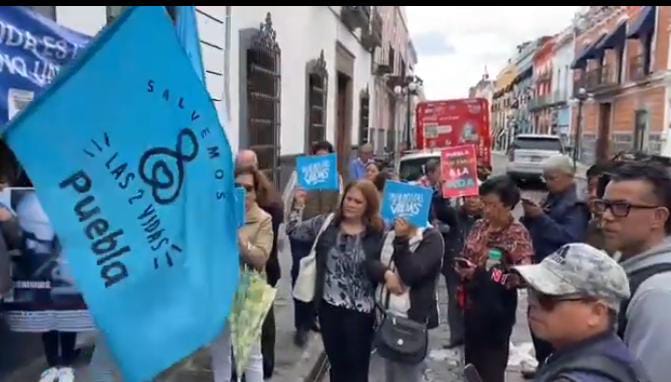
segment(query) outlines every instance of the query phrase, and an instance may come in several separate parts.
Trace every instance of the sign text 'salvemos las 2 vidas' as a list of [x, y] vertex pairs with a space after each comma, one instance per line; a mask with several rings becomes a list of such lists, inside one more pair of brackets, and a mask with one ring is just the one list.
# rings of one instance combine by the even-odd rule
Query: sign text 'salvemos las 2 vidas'
[[[88, 157], [100, 160], [101, 170], [113, 178], [120, 192], [126, 193], [128, 206], [137, 213], [133, 214], [146, 236], [146, 241], [153, 253], [153, 268], [158, 269], [163, 259], [168, 267], [174, 267], [174, 257], [181, 253], [183, 245], [164, 228], [156, 209], [156, 205], [170, 205], [180, 196], [186, 173], [186, 164], [196, 158], [201, 150], [200, 144], [211, 144], [207, 148], [207, 154], [210, 159], [217, 160], [222, 153], [218, 141], [206, 141], [211, 133], [210, 127], [202, 127], [199, 132], [202, 143], [192, 128], [185, 128], [180, 131], [174, 148], [164, 147], [154, 147], [142, 153], [137, 171], [133, 170], [112, 143], [112, 132], [104, 132], [102, 139], [91, 138], [89, 147], [82, 148], [82, 153]], [[124, 256], [131, 254], [131, 247], [123, 242], [124, 229], [111, 227], [102, 210], [96, 203], [95, 195], [91, 193], [93, 179], [82, 168], [59, 183], [61, 189], [71, 189], [81, 196], [72, 209], [82, 224], [85, 234], [91, 241], [91, 251], [98, 256], [96, 262], [100, 267], [100, 277], [106, 287], [110, 287], [128, 277], [128, 268], [124, 263]], [[166, 103], [174, 102], [173, 106], [186, 114], [191, 123], [196, 122], [200, 117], [196, 110], [185, 110], [185, 98], [175, 94], [171, 95], [171, 91], [168, 87], [158, 91], [155, 81], [150, 79], [146, 84], [146, 91], [148, 96], [160, 97]], [[214, 200], [221, 200], [226, 196], [223, 183], [214, 193]], [[215, 179], [223, 181], [225, 176], [225, 170], [218, 166], [213, 173]]]
[[127, 381], [145, 381], [221, 335], [230, 311], [239, 276], [239, 256], [237, 247], [232, 152], [208, 93], [196, 75], [177, 38], [172, 23], [164, 7], [133, 7], [100, 35], [78, 61], [8, 127], [7, 140], [33, 179], [39, 197], [60, 239], [76, 280]]

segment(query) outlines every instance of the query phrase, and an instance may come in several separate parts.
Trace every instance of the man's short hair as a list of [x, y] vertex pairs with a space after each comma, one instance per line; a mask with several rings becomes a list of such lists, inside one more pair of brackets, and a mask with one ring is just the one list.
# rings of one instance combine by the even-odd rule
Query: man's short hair
[[602, 176], [607, 170], [608, 168], [609, 167], [605, 164], [601, 163], [597, 163], [588, 168], [586, 172], [586, 177], [589, 179]]
[[542, 165], [544, 171], [558, 171], [564, 174], [571, 175], [575, 173], [573, 164], [571, 159], [567, 156], [559, 154], [546, 159]]
[[440, 171], [440, 161], [436, 159], [430, 159], [426, 164], [425, 168], [426, 170], [426, 174], [430, 174], [436, 171]]
[[374, 148], [371, 144], [367, 143], [363, 145], [362, 145], [359, 150], [360, 152], [373, 153], [374, 149]]
[[[667, 208], [671, 213], [671, 177], [668, 170], [660, 164], [652, 163], [628, 162], [614, 168], [610, 174], [610, 182], [631, 181], [640, 181], [648, 183], [652, 188], [652, 194], [657, 200], [658, 205]], [[666, 232], [671, 234], [671, 218], [665, 223]]]

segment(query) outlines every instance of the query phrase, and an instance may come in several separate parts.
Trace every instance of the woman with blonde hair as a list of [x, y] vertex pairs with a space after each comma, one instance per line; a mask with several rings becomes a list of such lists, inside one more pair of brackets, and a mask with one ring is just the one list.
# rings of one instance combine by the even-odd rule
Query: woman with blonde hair
[[325, 350], [330, 363], [330, 381], [335, 382], [367, 382], [374, 322], [374, 284], [367, 274], [366, 265], [369, 260], [378, 257], [383, 235], [384, 225], [379, 213], [380, 199], [373, 183], [363, 180], [347, 185], [338, 209], [334, 214], [322, 215], [302, 222], [300, 210], [305, 202], [299, 194], [296, 198], [286, 231], [292, 239], [310, 243], [315, 242], [316, 277], [313, 304], [318, 314]]

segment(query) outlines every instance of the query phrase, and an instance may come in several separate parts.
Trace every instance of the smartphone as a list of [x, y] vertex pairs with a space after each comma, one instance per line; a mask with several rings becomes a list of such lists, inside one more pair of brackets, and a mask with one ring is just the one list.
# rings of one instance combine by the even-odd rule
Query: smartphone
[[465, 381], [470, 382], [483, 382], [483, 381], [474, 365], [473, 364], [469, 364], [464, 367], [464, 373]]
[[461, 268], [471, 268], [475, 267], [475, 264], [473, 262], [466, 258], [462, 257], [456, 257], [455, 260], [456, 265]]

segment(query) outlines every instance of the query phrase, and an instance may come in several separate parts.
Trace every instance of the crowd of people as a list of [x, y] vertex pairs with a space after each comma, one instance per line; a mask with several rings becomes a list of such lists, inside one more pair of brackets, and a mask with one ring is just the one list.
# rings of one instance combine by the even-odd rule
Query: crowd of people
[[[440, 323], [436, 290], [441, 274], [448, 288], [447, 321], [451, 335], [445, 349], [464, 345], [465, 363], [473, 365], [484, 382], [504, 382], [520, 289], [528, 290], [528, 319], [539, 368], [525, 367], [524, 377], [538, 381], [612, 382], [663, 381], [671, 374], [671, 330], [666, 323], [666, 315], [671, 309], [671, 178], [666, 168], [654, 163], [620, 162], [594, 165], [587, 173], [587, 196], [579, 195], [573, 163], [564, 155], [545, 160], [543, 177], [549, 194], [542, 201], [524, 197], [515, 182], [506, 176], [480, 175], [479, 195], [451, 200], [443, 196], [440, 162], [432, 159], [424, 166], [424, 177], [416, 183], [433, 189], [427, 227], [417, 227], [402, 219], [385, 223], [380, 214], [385, 182], [398, 179], [392, 171], [374, 160], [372, 147], [364, 144], [348, 168], [348, 178], [339, 177], [339, 190], [306, 191], [300, 188], [294, 171], [282, 195], [259, 169], [255, 152], [243, 149], [236, 157], [236, 186], [246, 189], [246, 217], [238, 235], [242, 268], [256, 271], [273, 287], [282, 278], [278, 257], [279, 237], [287, 237], [292, 260], [291, 279], [294, 287], [301, 273], [301, 260], [310, 255], [315, 258], [314, 297], [309, 301], [294, 299], [295, 345], [306, 346], [310, 331], [320, 332], [329, 363], [331, 382], [367, 382], [372, 350], [386, 342], [381, 328], [388, 317], [416, 324], [407, 326], [426, 336]], [[75, 333], [49, 330], [42, 336], [50, 368], [42, 375], [41, 382], [72, 380]], [[276, 321], [272, 307], [265, 319], [260, 340], [252, 348], [244, 377], [247, 382], [260, 382], [274, 375]], [[413, 360], [383, 352], [385, 381], [422, 381], [426, 349], [413, 355]], [[236, 380], [229, 328], [209, 347], [215, 382]], [[112, 381], [119, 375], [103, 340], [99, 336], [91, 365], [94, 381]], [[0, 224], [4, 239], [24, 240], [12, 214], [0, 208]], [[327, 141], [315, 143], [308, 155], [328, 155], [335, 150]], [[517, 220], [512, 212], [521, 203], [523, 216]]]

